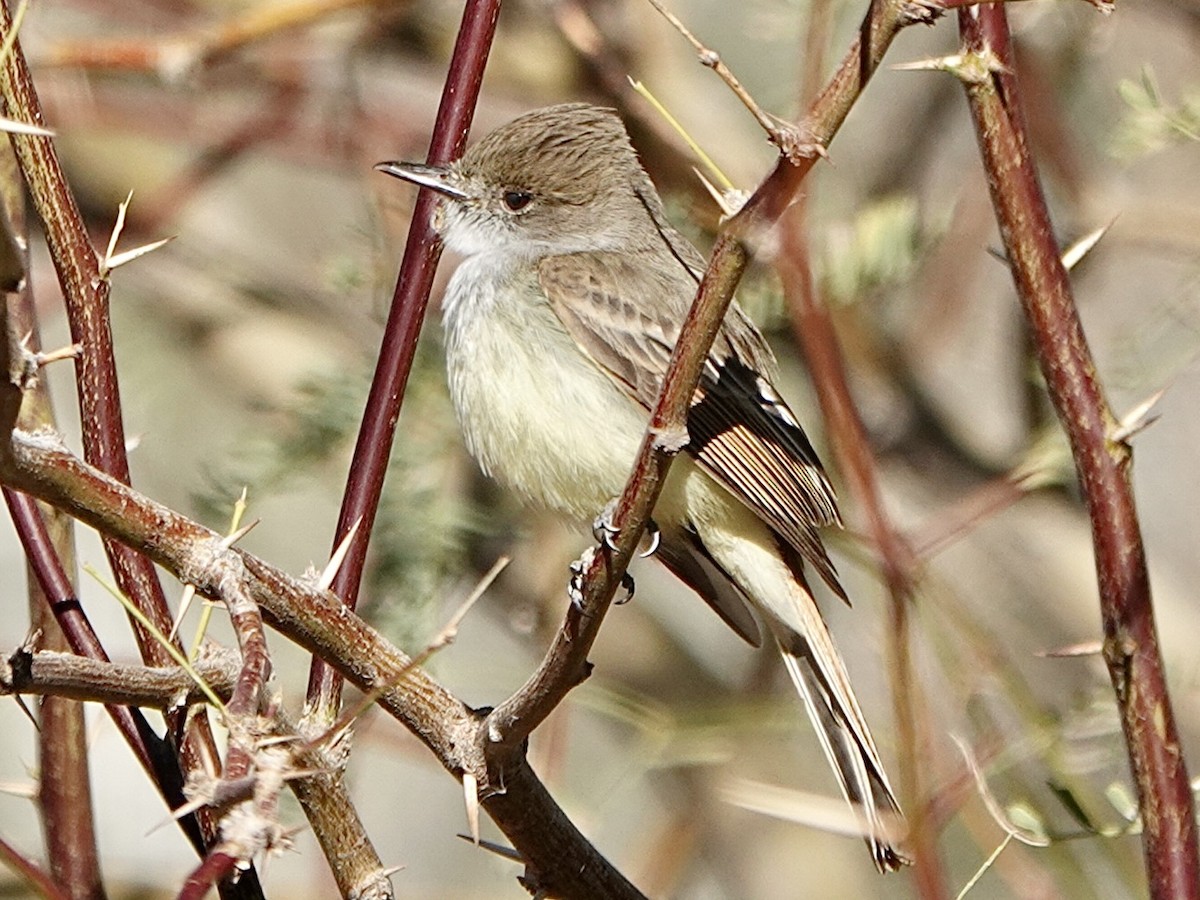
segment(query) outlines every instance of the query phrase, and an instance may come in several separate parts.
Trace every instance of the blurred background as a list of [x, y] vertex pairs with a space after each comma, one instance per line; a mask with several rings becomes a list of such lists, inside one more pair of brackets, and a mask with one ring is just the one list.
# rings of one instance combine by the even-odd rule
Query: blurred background
[[[324, 564], [415, 191], [371, 170], [380, 159], [423, 159], [461, 7], [445, 2], [77, 0], [31, 7], [20, 35], [73, 186], [103, 249], [121, 200], [135, 192], [120, 248], [172, 235], [171, 244], [115, 272], [112, 313], [135, 486], [221, 531], [243, 486], [258, 526], [244, 546], [295, 574]], [[918, 700], [919, 769], [940, 827], [941, 874], [952, 897], [1003, 840], [954, 739], [970, 747], [999, 810], [1049, 846], [1008, 845], [970, 897], [1140, 897], [1145, 891], [1123, 740], [1098, 645], [1101, 635], [1090, 538], [1062, 433], [1045, 401], [999, 246], [962, 89], [950, 75], [882, 69], [806, 186], [812, 256], [822, 294], [833, 310], [857, 401], [878, 457], [887, 507], [924, 562], [910, 624]], [[1135, 481], [1176, 714], [1196, 773], [1200, 740], [1196, 584], [1200, 582], [1200, 414], [1200, 6], [1193, 0], [1150, 0], [1103, 15], [1087, 4], [1038, 1], [1011, 5], [1035, 150], [1063, 245], [1110, 225], [1103, 241], [1075, 270], [1076, 295], [1102, 379], [1119, 416], [1164, 389], [1155, 425], [1135, 438]], [[915, 897], [910, 875], [877, 876], [860, 841], [821, 828], [838, 790], [775, 654], [753, 652], [654, 562], [640, 562], [637, 598], [611, 612], [592, 657], [596, 670], [531, 741], [534, 765], [573, 820], [639, 887], [657, 898]], [[428, 669], [470, 705], [493, 705], [517, 688], [536, 664], [564, 610], [567, 567], [588, 539], [487, 485], [463, 450], [443, 384], [437, 288], [404, 407], [364, 599], [366, 615], [409, 652], [420, 651], [500, 554], [514, 560]], [[695, 159], [626, 78], [642, 81], [741, 188], [753, 189], [775, 158], [751, 117], [650, 5], [634, 0], [511, 0], [504, 7], [473, 133], [478, 136], [526, 109], [582, 99], [620, 109], [677, 225], [705, 248], [719, 214], [691, 171]], [[518, 867], [455, 837], [466, 828], [460, 789], [423, 747], [390, 719], [369, 712], [358, 729], [349, 777], [361, 814], [403, 898], [522, 897]], [[886, 761], [898, 770], [888, 603], [860, 513], [837, 471], [773, 271], [766, 261], [752, 269], [739, 296], [770, 336], [785, 372], [783, 390], [831, 467], [849, 529], [826, 537], [855, 605], [827, 612]], [[844, 0], [675, 0], [671, 8], [724, 59], [766, 109], [792, 119], [803, 109], [804, 46], [823, 47], [822, 79], [845, 50], [865, 10]], [[173, 896], [195, 860], [161, 804], [102, 711], [90, 709], [94, 791], [103, 868], [112, 898]], [[36, 810], [22, 795], [37, 776], [32, 726], [13, 703], [0, 704], [0, 835], [36, 859], [40, 842]], [[294, 853], [270, 860], [262, 872], [269, 896], [327, 897], [335, 890], [313, 841], [302, 831]], [[8, 525], [0, 529], [7, 614], [0, 618], [0, 646], [14, 649], [28, 631], [20, 549]], [[114, 659], [137, 658], [123, 615], [98, 584], [84, 582], [85, 603]], [[68, 342], [54, 272], [35, 238], [34, 290], [48, 348]], [[950, 18], [900, 35], [889, 64], [955, 53], [957, 28]], [[293, 713], [302, 704], [308, 658], [271, 634], [278, 692]], [[49, 372], [61, 426], [77, 447], [77, 414], [69, 364]], [[81, 530], [80, 560], [103, 566], [98, 540]], [[0, 893], [20, 890], [0, 871]], [[284, 821], [304, 824], [294, 803]]]

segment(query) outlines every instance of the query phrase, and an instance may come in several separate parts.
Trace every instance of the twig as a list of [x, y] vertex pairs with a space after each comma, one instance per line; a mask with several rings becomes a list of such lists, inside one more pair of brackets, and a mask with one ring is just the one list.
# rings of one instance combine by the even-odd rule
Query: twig
[[[10, 135], [37, 211], [47, 226], [47, 239], [65, 299], [73, 341], [84, 348], [77, 361], [77, 387], [82, 421], [85, 459], [128, 484], [129, 473], [108, 310], [109, 284], [100, 274], [99, 261], [50, 139], [42, 136]], [[144, 558], [113, 542], [105, 543], [120, 589], [138, 604], [164, 633], [170, 630], [170, 616], [153, 568]], [[5, 106], [9, 114], [38, 125], [44, 124], [40, 104], [18, 39], [4, 64], [2, 81]], [[167, 665], [170, 658], [138, 629], [139, 643], [146, 661]], [[6, 8], [0, 12], [0, 21], [6, 32], [11, 25]]]
[[648, 0], [651, 4], [694, 48], [701, 64], [713, 70], [743, 104], [767, 134], [770, 141], [787, 157], [795, 162], [806, 156], [825, 156], [824, 146], [811, 140], [803, 130], [765, 112], [722, 60], [718, 52], [702, 43], [684, 24], [680, 19], [664, 7], [659, 0]]
[[[175, 706], [207, 702], [208, 698], [191, 674], [181, 667], [155, 668], [90, 659], [72, 654], [41, 650], [35, 653], [24, 646], [0, 663], [0, 694], [22, 694], [51, 695], [83, 701], [166, 710]], [[211, 691], [223, 698], [230, 697], [237, 675], [236, 660], [210, 655], [194, 664], [195, 672]]]
[[[322, 733], [308, 741], [311, 745], [318, 746], [335, 741], [386, 692], [396, 686], [408, 673], [419, 669], [438, 651], [454, 641], [459, 626], [469, 611], [488, 589], [510, 561], [510, 557], [502, 556], [482, 577], [446, 623], [420, 653], [413, 657], [402, 671], [391, 680], [377, 686], [374, 690], [364, 693], [357, 703], [342, 712], [338, 719]], [[312, 729], [306, 721], [306, 731]], [[317, 585], [323, 590], [325, 586]]]
[[[128, 485], [130, 479], [108, 308], [109, 282], [101, 276], [98, 259], [51, 140], [45, 136], [9, 134], [35, 207], [46, 226], [46, 237], [64, 297], [73, 342], [81, 345], [82, 351], [76, 362], [76, 386], [80, 410], [85, 459]], [[171, 615], [154, 566], [146, 557], [106, 537], [105, 550], [119, 587], [164, 634], [170, 631]], [[33, 125], [44, 126], [42, 110], [19, 40], [15, 41], [0, 70], [5, 113]], [[188, 721], [169, 714], [170, 729], [182, 737], [181, 758], [183, 771], [197, 770], [217, 754], [207, 718], [201, 714]], [[141, 628], [133, 628], [144, 660], [152, 664], [169, 665], [169, 657]], [[254, 876], [244, 879], [240, 891], [249, 897], [257, 894], [257, 880]], [[0, 4], [0, 24], [7, 35], [13, 25], [6, 5]]]
[[155, 40], [127, 39], [74, 41], [63, 40], [53, 44], [45, 55], [37, 60], [39, 65], [104, 70], [153, 72], [166, 81], [177, 81], [250, 45], [314, 25], [335, 14], [356, 8], [378, 4], [381, 0], [295, 0], [288, 3], [274, 3], [255, 6], [215, 23], [205, 23]]
[[203, 680], [189, 662], [187, 656], [150, 622], [144, 618], [135, 605], [116, 588], [104, 580], [99, 572], [85, 563], [84, 570], [107, 590], [125, 608], [127, 613], [147, 629], [151, 636], [163, 646], [175, 664], [189, 673], [197, 686], [209, 702], [224, 716], [226, 712], [225, 704]]
[[[925, 779], [920, 765], [922, 706], [911, 658], [910, 606], [916, 590], [920, 562], [887, 511], [880, 486], [877, 464], [862, 420], [855, 405], [846, 368], [828, 306], [820, 299], [811, 267], [806, 218], [810, 192], [782, 219], [782, 251], [776, 261], [797, 342], [802, 348], [841, 471], [858, 506], [862, 509], [889, 595], [887, 637], [900, 769], [900, 785], [909, 811], [907, 843], [912, 851], [916, 888], [926, 900], [943, 896], [945, 891], [938, 854], [936, 825], [924, 812]], [[816, 47], [806, 47], [806, 82], [814, 81]]]
[[982, 57], [986, 76], [964, 80], [992, 199], [1016, 289], [1031, 330], [1033, 342], [1050, 397], [1069, 439], [1092, 528], [1104, 631], [1104, 654], [1115, 692], [1144, 824], [1144, 847], [1150, 895], [1157, 898], [1194, 898], [1200, 895], [1200, 864], [1194, 803], [1157, 640], [1147, 565], [1131, 484], [1132, 452], [1128, 444], [1114, 439], [1119, 423], [1110, 409], [1086, 341], [1028, 145], [1019, 83], [1013, 71], [1011, 43], [1004, 6], [990, 6], [960, 13], [959, 22], [966, 53]]
[[[236, 555], [247, 569], [249, 594], [273, 626], [309, 652], [323, 656], [364, 692], [389, 684], [378, 703], [420, 739], [455, 778], [470, 770], [479, 780], [481, 804], [526, 860], [527, 870], [557, 893], [620, 898], [641, 896], [588, 842], [549, 795], [521, 755], [509, 757], [502, 772], [489, 767], [483, 753], [483, 720], [419, 668], [412, 668], [410, 659], [349, 610], [331, 592], [320, 592], [243, 551], [228, 547], [219, 553]], [[0, 419], [0, 480], [64, 509], [82, 521], [144, 552], [182, 581], [193, 583], [201, 594], [223, 601], [219, 561], [212, 551], [223, 539], [212, 531], [151, 500], [72, 456], [52, 435], [26, 435]], [[0, 413], [12, 411], [15, 386], [0, 379]], [[0, 371], [8, 345], [0, 341]]]
[[783, 250], [777, 261], [797, 340], [803, 349], [842, 474], [863, 512], [889, 595], [888, 645], [891, 652], [892, 683], [901, 770], [901, 784], [909, 810], [908, 842], [913, 850], [914, 874], [922, 898], [937, 898], [945, 894], [938, 858], [935, 825], [924, 813], [924, 780], [920, 767], [919, 697], [911, 660], [909, 608], [915, 594], [920, 562], [885, 509], [877, 468], [864, 425], [855, 408], [841, 351], [827, 305], [819, 301], [808, 261], [808, 251], [800, 215], [802, 207], [797, 207], [783, 224]]
[[[99, 662], [108, 662], [108, 657], [79, 605], [73, 588], [57, 557], [53, 552], [41, 515], [32, 497], [5, 486], [4, 495], [32, 570], [74, 653]], [[175, 808], [183, 803], [182, 778], [177, 767], [165, 765], [163, 753], [152, 752], [146, 743], [153, 737], [153, 731], [138, 710], [118, 705], [108, 705], [107, 710], [139, 762], [151, 777], [169, 806]], [[199, 852], [203, 852], [203, 838], [196, 822], [191, 819], [181, 820], [181, 826]]]
[[71, 895], [50, 875], [10, 844], [0, 838], [0, 859], [26, 886], [42, 900], [69, 900]]
[[[92, 900], [103, 896], [91, 795], [88, 745], [82, 705], [61, 697], [44, 698], [37, 711], [38, 768], [54, 776], [39, 778], [37, 798], [43, 826], [45, 854], [54, 880], [72, 896]], [[24, 335], [17, 355], [29, 355], [38, 367], [47, 355], [29, 350], [40, 345], [36, 307], [27, 275], [29, 238], [25, 208], [25, 196], [14, 154], [10, 150], [0, 153], [0, 224], [5, 232], [0, 239], [13, 256], [5, 262], [13, 267], [1, 276], [9, 295], [0, 339], [10, 340], [17, 334]], [[22, 507], [22, 515], [13, 519], [18, 529], [26, 528], [25, 540], [42, 541], [43, 563], [55, 567], [67, 580], [66, 569], [75, 559], [74, 526], [69, 517], [57, 510], [38, 511], [31, 500], [5, 491], [6, 500]], [[32, 562], [26, 564], [29, 617], [42, 649], [65, 650], [69, 644]], [[53, 427], [54, 413], [46, 383], [34, 375], [26, 381], [26, 401], [22, 407], [22, 420], [32, 426]], [[22, 2], [0, 55], [9, 54], [26, 3]], [[28, 530], [31, 515], [43, 526], [36, 536]], [[142, 747], [139, 734], [125, 733]], [[117, 714], [128, 725], [133, 716]]]

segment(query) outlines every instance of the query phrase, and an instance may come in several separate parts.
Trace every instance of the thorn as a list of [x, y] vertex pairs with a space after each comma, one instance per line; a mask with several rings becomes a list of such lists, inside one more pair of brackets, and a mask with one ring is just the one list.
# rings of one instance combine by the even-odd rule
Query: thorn
[[952, 54], [941, 57], [928, 57], [924, 59], [891, 64], [890, 68], [897, 71], [949, 71], [953, 67], [961, 64], [964, 58], [963, 54]]
[[720, 191], [697, 167], [692, 167], [693, 171], [721, 211], [723, 221], [731, 218], [738, 213], [748, 200], [750, 196], [749, 192], [732, 187]]
[[55, 137], [55, 132], [49, 129], [39, 126], [23, 122], [6, 117], [0, 117], [0, 131], [15, 134], [48, 137]]
[[1004, 250], [990, 246], [986, 248], [986, 252], [995, 259], [1006, 266], [1010, 266], [1011, 264]]
[[473, 842], [479, 847], [511, 861], [523, 864], [524, 860], [519, 853], [519, 852], [512, 848], [491, 841], [485, 840], [474, 841], [470, 836], [462, 834], [458, 834], [458, 838]]
[[12, 696], [23, 713], [28, 719], [38, 733], [42, 731], [37, 717], [32, 711], [27, 704], [24, 697], [20, 694], [14, 693]]
[[0, 794], [26, 799], [32, 800], [37, 798], [39, 794], [39, 787], [37, 782], [24, 783], [12, 782], [2, 782], [0, 785]]
[[167, 817], [154, 824], [143, 836], [149, 836], [168, 824], [181, 819], [197, 811], [207, 805], [208, 799], [201, 797], [197, 798], [185, 803], [171, 811]]
[[892, 65], [893, 69], [901, 71], [939, 71], [948, 72], [968, 84], [985, 84], [996, 73], [1009, 71], [989, 47], [981, 52], [960, 53]]
[[230, 531], [235, 531], [240, 525], [242, 519], [248, 506], [247, 500], [248, 496], [248, 490], [247, 486], [243, 486], [240, 494], [233, 507], [230, 523]]
[[47, 352], [30, 350], [30, 345], [33, 339], [33, 334], [31, 330], [21, 337], [18, 343], [18, 349], [20, 362], [19, 385], [23, 391], [35, 386], [40, 369], [53, 362], [65, 359], [78, 358], [82, 352], [82, 344], [76, 343]]
[[1101, 654], [1103, 650], [1103, 644], [1099, 641], [1087, 641], [1048, 650], [1036, 651], [1035, 655], [1042, 658], [1073, 658], [1097, 655]]
[[107, 279], [112, 270], [143, 256], [163, 246], [173, 240], [173, 236], [158, 240], [119, 254], [115, 252], [117, 243], [124, 228], [128, 209], [134, 192], [131, 190], [124, 201], [119, 204], [117, 217], [104, 255], [99, 264], [99, 274], [101, 279]]
[[115, 252], [115, 248], [120, 235], [123, 230], [128, 207], [132, 199], [133, 192], [131, 189], [125, 200], [119, 204], [117, 215], [104, 256], [100, 263], [100, 278], [105, 278], [112, 267], [108, 264]]
[[1166, 387], [1153, 394], [1148, 398], [1138, 404], [1123, 417], [1118, 427], [1111, 436], [1111, 440], [1116, 443], [1128, 443], [1129, 439], [1143, 431], [1159, 419], [1161, 414], [1150, 414], [1165, 393]]
[[328, 590], [341, 567], [360, 526], [362, 520], [360, 516], [353, 524], [335, 550], [326, 566], [317, 581], [317, 590]]
[[728, 204], [724, 196], [699, 169], [693, 166], [692, 170], [703, 186], [720, 209], [723, 217], [727, 218], [731, 216], [734, 211]]
[[482, 576], [462, 603], [427, 647], [425, 653], [432, 653], [453, 642], [457, 635], [459, 627], [472, 607], [483, 595], [512, 559], [507, 556], [500, 556], [487, 573]]
[[468, 824], [472, 841], [475, 846], [479, 846], [480, 842], [478, 780], [472, 773], [464, 772], [462, 781]]
[[247, 534], [260, 524], [261, 519], [256, 519], [228, 535], [222, 538], [219, 545], [223, 551], [231, 548]]
[[1116, 216], [1106, 224], [1096, 229], [1080, 238], [1063, 251], [1061, 260], [1065, 268], [1070, 271], [1095, 247], [1116, 221]]
[[108, 272], [148, 254], [158, 249], [174, 240], [176, 236], [172, 235], [115, 255], [107, 258], [105, 265]]
[[55, 350], [44, 352], [39, 352], [34, 355], [39, 368], [54, 362], [67, 359], [74, 359], [79, 357], [82, 353], [83, 348], [81, 343], [74, 343], [59, 348]]
[[179, 628], [190, 607], [196, 593], [195, 585], [190, 584], [185, 584], [181, 597], [178, 613], [172, 624], [168, 637], [169, 640], [175, 641], [177, 637]]

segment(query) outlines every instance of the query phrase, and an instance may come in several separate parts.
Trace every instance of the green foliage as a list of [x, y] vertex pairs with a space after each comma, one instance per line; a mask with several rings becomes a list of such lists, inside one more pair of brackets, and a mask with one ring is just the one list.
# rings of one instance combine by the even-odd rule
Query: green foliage
[[894, 195], [883, 198], [864, 208], [851, 223], [827, 231], [822, 256], [822, 283], [827, 301], [833, 304], [843, 304], [855, 301], [870, 293], [900, 285], [908, 279], [916, 264], [923, 244], [918, 204], [914, 197]]
[[1143, 68], [1140, 78], [1121, 80], [1116, 90], [1128, 108], [1111, 138], [1110, 151], [1118, 160], [1129, 161], [1148, 155], [1180, 142], [1200, 140], [1200, 93], [1190, 91], [1179, 103], [1172, 105], [1163, 98], [1152, 69], [1148, 66]]

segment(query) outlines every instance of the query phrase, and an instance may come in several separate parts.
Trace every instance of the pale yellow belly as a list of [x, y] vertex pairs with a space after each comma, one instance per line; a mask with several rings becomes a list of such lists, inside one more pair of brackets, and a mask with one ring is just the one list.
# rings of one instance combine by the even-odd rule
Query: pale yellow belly
[[517, 298], [515, 284], [497, 297], [494, 292], [475, 290], [468, 296], [455, 294], [471, 276], [460, 268], [448, 292], [446, 316], [448, 373], [453, 400], [468, 448], [485, 472], [536, 503], [589, 522], [622, 490], [643, 435], [648, 414], [581, 352], [543, 300], [532, 298], [536, 280], [520, 285], [527, 294]]

